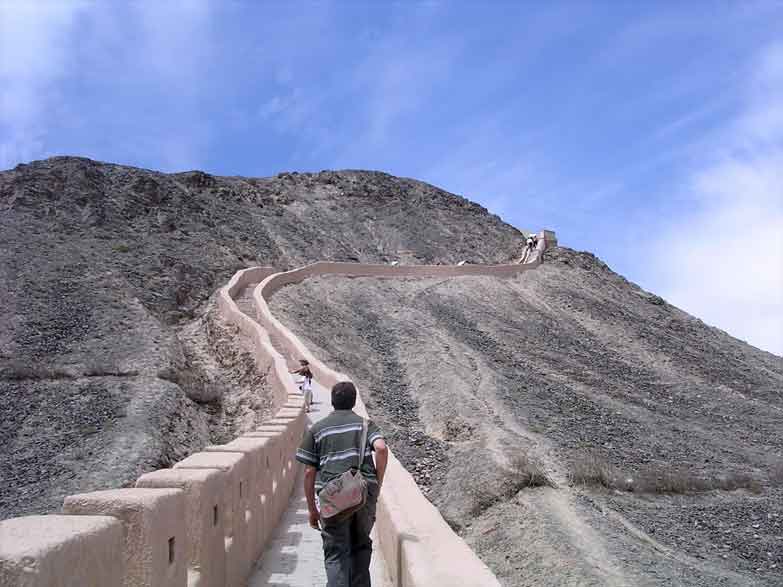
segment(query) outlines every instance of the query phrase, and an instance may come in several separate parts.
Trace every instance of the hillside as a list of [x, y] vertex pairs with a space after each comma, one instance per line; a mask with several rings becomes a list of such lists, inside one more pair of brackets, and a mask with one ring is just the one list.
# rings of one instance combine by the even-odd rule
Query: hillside
[[176, 461], [209, 442], [217, 442], [253, 425], [268, 407], [263, 378], [253, 371], [251, 357], [234, 343], [233, 333], [213, 318], [211, 296], [238, 268], [270, 264], [283, 269], [322, 259], [454, 263], [464, 258], [500, 263], [519, 253], [523, 236], [478, 205], [423, 183], [374, 172], [285, 173], [271, 178], [216, 177], [200, 172], [168, 174], [68, 157], [58, 157], [0, 172], [0, 393], [0, 518], [58, 509], [64, 494], [129, 483], [144, 471]]
[[[506, 585], [781, 585], [783, 563], [783, 361], [708, 326], [617, 275], [595, 256], [557, 247], [547, 252], [543, 266], [510, 280], [470, 277], [435, 279], [316, 278], [284, 288], [272, 298], [272, 310], [327, 364], [353, 376], [397, 455], [452, 527], [468, 542]], [[213, 293], [239, 268], [264, 264], [287, 270], [317, 260], [418, 263], [504, 263], [520, 256], [523, 234], [476, 204], [423, 183], [376, 172], [283, 173], [271, 178], [216, 177], [198, 171], [169, 174], [60, 156], [0, 172], [0, 438], [0, 518], [56, 510], [65, 494], [125, 484], [147, 470], [167, 465], [210, 442], [221, 442], [252, 426], [270, 411], [266, 383], [234, 330], [215, 317]]]
[[395, 451], [445, 517], [507, 585], [781, 585], [783, 567], [783, 361], [708, 326], [622, 278], [590, 254], [560, 248], [547, 252], [545, 265], [512, 280], [473, 277], [421, 280], [318, 278], [285, 288], [272, 299], [272, 309], [325, 362], [354, 376]]

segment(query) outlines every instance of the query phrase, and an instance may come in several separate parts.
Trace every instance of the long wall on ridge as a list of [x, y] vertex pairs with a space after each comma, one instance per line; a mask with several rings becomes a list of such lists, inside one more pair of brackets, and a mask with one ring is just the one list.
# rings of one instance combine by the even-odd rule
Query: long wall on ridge
[[[350, 378], [327, 367], [272, 315], [266, 302], [281, 287], [316, 275], [369, 276], [384, 278], [484, 275], [511, 277], [537, 267], [547, 246], [555, 242], [553, 232], [541, 232], [537, 249], [523, 265], [393, 266], [321, 262], [280, 274], [270, 267], [257, 267], [239, 271], [218, 293], [218, 309], [251, 343], [257, 368], [268, 374], [276, 415], [256, 429], [224, 445], [209, 446], [168, 468], [150, 472], [139, 478], [134, 488], [112, 489], [65, 497], [62, 514], [14, 518], [0, 522], [0, 587], [115, 586], [216, 587], [245, 585], [253, 565], [261, 554], [289, 501], [299, 469], [292, 456], [301, 439], [306, 422], [302, 398], [288, 373], [288, 363], [307, 357], [317, 380], [326, 387]], [[392, 454], [379, 504], [377, 524], [380, 549], [395, 586], [463, 585], [476, 587], [499, 585], [492, 573], [451, 529], [420, 491], [410, 475]], [[254, 320], [239, 309], [233, 298], [252, 283], [259, 283], [252, 295], [258, 320]], [[358, 399], [357, 412], [366, 415], [364, 404]]]
[[78, 585], [88, 587], [150, 586], [181, 587], [244, 587], [254, 564], [288, 505], [298, 471], [293, 456], [305, 429], [304, 401], [289, 376], [285, 360], [274, 350], [265, 331], [237, 307], [234, 299], [249, 283], [257, 283], [275, 271], [271, 268], [258, 267], [239, 271], [218, 293], [218, 308], [224, 318], [237, 326], [252, 345], [257, 368], [267, 374], [273, 396], [274, 416], [252, 431], [224, 445], [209, 446], [168, 468], [141, 475], [134, 488], [110, 489], [65, 497], [62, 514], [14, 518], [0, 522], [0, 587], [53, 587]]
[[[447, 524], [434, 506], [424, 497], [412, 477], [391, 453], [383, 490], [379, 498], [376, 525], [380, 550], [395, 586], [463, 585], [467, 587], [499, 585], [491, 571]], [[349, 376], [332, 370], [311, 353], [303, 343], [272, 314], [267, 302], [280, 288], [315, 276], [336, 275], [347, 277], [407, 278], [414, 277], [456, 277], [470, 275], [485, 275], [503, 278], [513, 277], [536, 267], [542, 262], [543, 252], [556, 241], [553, 231], [542, 231], [536, 250], [526, 255], [527, 263], [495, 266], [473, 265], [445, 266], [398, 266], [319, 262], [298, 269], [269, 276], [254, 289], [253, 298], [259, 322], [275, 341], [277, 347], [292, 363], [301, 357], [308, 360], [317, 381], [327, 389], [339, 381], [352, 380]], [[368, 415], [360, 396], [355, 410], [362, 415]]]

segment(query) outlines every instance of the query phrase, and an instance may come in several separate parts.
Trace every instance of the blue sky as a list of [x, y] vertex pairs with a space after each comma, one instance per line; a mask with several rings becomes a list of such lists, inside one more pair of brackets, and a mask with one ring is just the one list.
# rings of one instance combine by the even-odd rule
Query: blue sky
[[783, 348], [783, 2], [357, 2], [241, 2], [219, 1], [119, 2], [0, 0], [0, 168], [55, 154], [71, 154], [168, 171], [198, 168], [220, 174], [269, 175], [285, 170], [367, 168], [421, 179], [476, 200], [521, 229], [555, 228], [562, 244], [596, 253], [622, 274], [731, 334], [781, 355]]

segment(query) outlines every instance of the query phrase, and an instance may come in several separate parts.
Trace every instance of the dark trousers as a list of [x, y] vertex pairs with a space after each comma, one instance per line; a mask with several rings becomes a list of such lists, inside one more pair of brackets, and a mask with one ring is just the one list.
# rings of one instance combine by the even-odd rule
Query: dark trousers
[[327, 587], [371, 587], [369, 567], [372, 553], [372, 541], [369, 535], [375, 522], [378, 491], [376, 484], [369, 484], [367, 500], [363, 508], [344, 519], [324, 521], [322, 532], [325, 566], [327, 578]]

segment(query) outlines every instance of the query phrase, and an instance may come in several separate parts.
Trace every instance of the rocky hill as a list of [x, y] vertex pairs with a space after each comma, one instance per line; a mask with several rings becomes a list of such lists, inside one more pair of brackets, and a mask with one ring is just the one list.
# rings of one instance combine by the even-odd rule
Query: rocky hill
[[[511, 280], [469, 277], [444, 280], [312, 279], [278, 292], [272, 308], [327, 363], [354, 376], [394, 450], [445, 517], [507, 585], [780, 585], [783, 574], [783, 361], [708, 326], [622, 278], [590, 254], [559, 248], [547, 252], [545, 265]], [[239, 268], [260, 264], [288, 269], [315, 260], [419, 263], [506, 262], [520, 255], [523, 235], [478, 205], [420, 182], [373, 172], [284, 173], [272, 178], [215, 177], [199, 172], [167, 174], [73, 158], [53, 158], [0, 173], [0, 443], [0, 518], [57, 509], [64, 494], [120, 484], [252, 425], [268, 408], [264, 380], [231, 330], [214, 317], [212, 295]]]
[[223, 439], [263, 414], [267, 406], [263, 378], [254, 373], [250, 356], [232, 344], [233, 334], [212, 318], [210, 296], [241, 267], [270, 264], [283, 269], [322, 259], [386, 262], [393, 259], [416, 263], [455, 263], [465, 258], [500, 263], [519, 253], [523, 235], [474, 203], [420, 182], [372, 172], [285, 173], [271, 178], [216, 177], [200, 172], [169, 174], [69, 157], [56, 157], [0, 173], [0, 433], [0, 518], [57, 509], [64, 494], [130, 482], [145, 470], [170, 463], [211, 441]]
[[547, 252], [543, 266], [510, 280], [482, 277], [418, 280], [319, 278], [286, 287], [272, 299], [273, 310], [321, 359], [356, 378], [371, 411], [386, 431], [392, 448], [446, 518], [507, 585], [782, 585], [783, 573], [783, 361], [714, 329], [617, 275], [593, 255], [559, 248]]

